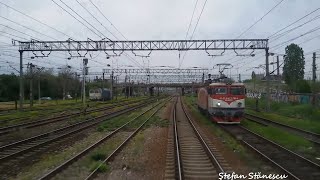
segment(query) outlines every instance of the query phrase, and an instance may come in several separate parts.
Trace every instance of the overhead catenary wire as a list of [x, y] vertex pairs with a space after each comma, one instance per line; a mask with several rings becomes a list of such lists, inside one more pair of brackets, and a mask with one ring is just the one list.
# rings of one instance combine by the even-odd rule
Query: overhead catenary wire
[[285, 35], [288, 34], [288, 33], [293, 31], [311, 22], [320, 18], [320, 15], [317, 16], [310, 20], [304, 23], [299, 25], [284, 32], [273, 37], [272, 36], [272, 41], [275, 41]]
[[[196, 0], [196, 2], [194, 6], [192, 14], [188, 27], [184, 40], [185, 39], [186, 41], [191, 27], [194, 15], [198, 2], [198, 0]], [[181, 63], [181, 60], [179, 57], [179, 67]]]
[[7, 18], [0, 15], [0, 18], [2, 18], [8, 21], [17, 25], [25, 28], [32, 31], [47, 37], [51, 39], [58, 40], [58, 39], [52, 37], [40, 32], [29, 27], [23, 25]]
[[[96, 18], [90, 11], [77, 0], [75, 1], [89, 14], [103, 27], [105, 27], [103, 28], [115, 37], [111, 31], [104, 25], [103, 24], [103, 23]], [[110, 40], [109, 37], [108, 39]]]
[[7, 7], [8, 8], [9, 8], [29, 18], [45, 26], [50, 28], [51, 29], [55, 30], [55, 31], [60, 33], [61, 34], [65, 35], [67, 37], [72, 37], [63, 32], [47, 24], [42, 22], [39, 20], [34, 18], [29, 15], [28, 15], [25, 13], [24, 13], [21, 11], [6, 4], [2, 2], [0, 2], [0, 4], [1, 4]]
[[186, 34], [185, 39], [186, 41], [191, 27], [194, 15], [198, 2], [198, 0], [196, 0], [196, 3], [195, 3], [191, 18], [189, 24]]
[[[197, 28], [203, 12], [207, 2], [207, 0], [205, 0], [204, 4], [203, 5], [199, 16], [198, 17], [197, 21], [191, 36], [190, 39], [191, 41]], [[186, 51], [183, 56], [183, 57], [181, 61], [181, 63], [179, 63], [179, 69], [183, 63], [185, 57], [187, 53], [187, 51]]]
[[[286, 45], [286, 43], [293, 41], [302, 37], [306, 35], [314, 32], [320, 29], [320, 26], [317, 26], [317, 27], [310, 30], [302, 34], [291, 39], [280, 43], [274, 46], [270, 47], [270, 49], [278, 48], [278, 50], [281, 46], [282, 47]], [[316, 38], [320, 37], [320, 35], [317, 36], [309, 39], [308, 39], [298, 44], [299, 45], [310, 41], [315, 39]], [[239, 61], [242, 61], [248, 58], [244, 58], [241, 60]], [[254, 55], [260, 54], [263, 52], [259, 52], [261, 53], [257, 53]], [[284, 34], [280, 35], [282, 36], [286, 35]], [[258, 60], [258, 58], [255, 60], [254, 61]], [[261, 55], [260, 57], [262, 57]], [[242, 65], [241, 67], [243, 67]]]
[[[95, 7], [102, 16], [109, 22], [122, 37], [126, 40], [128, 40], [119, 30], [104, 14], [91, 0], [89, 0], [91, 4]], [[133, 58], [125, 52], [124, 54], [128, 59], [129, 57], [129, 60], [133, 62], [140, 67], [143, 68], [143, 66]], [[113, 36], [118, 40], [120, 39], [115, 35], [112, 33]]]
[[307, 17], [312, 14], [319, 10], [320, 10], [320, 8], [318, 8], [305, 15], [297, 20], [293, 22], [281, 29], [275, 32], [271, 35], [266, 38], [271, 38], [280, 32], [286, 29], [296, 23]]
[[[3, 5], [23, 15], [35, 21], [52, 29], [60, 33], [66, 35], [64, 36], [72, 37], [68, 35], [67, 34], [62, 32], [63, 31], [57, 30], [57, 29], [46, 24], [26, 14], [6, 4], [0, 2]], [[23, 27], [37, 33], [50, 38], [56, 40], [58, 40], [57, 39], [42, 33], [26, 26], [22, 25], [21, 24], [4, 17], [0, 16], [1, 17], [15, 24]], [[17, 30], [13, 28], [8, 26], [9, 25], [3, 25], [15, 31], [30, 37], [34, 39], [38, 40], [38, 39], [30, 35], [23, 32]], [[64, 59], [63, 57], [55, 56], [54, 56], [59, 58]], [[25, 38], [19, 37], [22, 39], [27, 39]], [[16, 36], [12, 34], [11, 34], [11, 36]], [[8, 44], [10, 43], [5, 43]], [[9, 36], [8, 38], [10, 38]], [[50, 55], [52, 56], [54, 55]]]
[[274, 6], [266, 13], [260, 18], [256, 21], [249, 27], [239, 35], [235, 38], [240, 38], [241, 36], [247, 32], [259, 22], [263, 20], [262, 19], [272, 12], [275, 8], [279, 6], [284, 0], [281, 0]]
[[[239, 38], [247, 32], [257, 24], [261, 21], [269, 14], [281, 4], [284, 0], [281, 0], [262, 16], [250, 26], [236, 37], [237, 38]], [[235, 56], [225, 61], [226, 62], [228, 62], [238, 56]]]
[[90, 2], [98, 11], [111, 25], [112, 26], [113, 26], [118, 33], [126, 40], [128, 39], [123, 35], [123, 33], [121, 33], [115, 25], [103, 14], [105, 13], [101, 13], [103, 12], [91, 1], [93, 0], [89, 0]]
[[[99, 34], [89, 27], [84, 23], [81, 21], [76, 17], [68, 11], [54, 0], [50, 0], [58, 6], [64, 11], [74, 18], [75, 19], [84, 26], [100, 38], [103, 38], [103, 36], [99, 35]], [[61, 2], [66, 6], [72, 11], [75, 13], [82, 19], [90, 25], [91, 25], [92, 28], [93, 26], [83, 18], [69, 6], [61, 0], [58, 0]], [[96, 28], [95, 29], [99, 32]]]

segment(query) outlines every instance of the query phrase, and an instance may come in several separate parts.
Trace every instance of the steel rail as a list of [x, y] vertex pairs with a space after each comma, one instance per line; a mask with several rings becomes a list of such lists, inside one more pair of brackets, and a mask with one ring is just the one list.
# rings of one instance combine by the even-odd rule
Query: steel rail
[[[81, 105], [82, 107], [82, 104], [76, 103], [68, 103], [68, 104], [50, 105], [42, 107], [37, 107], [34, 109], [27, 109], [27, 111], [22, 111], [25, 112], [31, 112], [40, 110], [41, 111], [51, 110], [52, 107], [59, 106], [64, 106], [77, 105]], [[5, 123], [9, 121], [20, 120], [26, 119], [27, 120], [31, 118], [33, 116], [23, 116], [25, 117], [15, 118], [11, 118], [0, 120], [0, 123]], [[126, 102], [130, 101], [128, 100], [118, 100], [120, 101], [106, 102], [108, 103], [102, 102], [98, 102], [97, 105], [107, 105], [115, 103]], [[62, 113], [65, 111], [63, 110], [58, 110], [54, 111], [50, 111], [50, 113]], [[2, 116], [9, 116], [17, 112], [11, 112], [13, 113], [1, 114], [0, 114], [0, 118]], [[81, 110], [81, 107], [73, 107], [75, 108], [71, 108], [71, 110]], [[39, 118], [44, 117], [48, 117], [46, 116], [42, 116], [45, 114], [40, 113], [39, 116], [40, 114]], [[49, 112], [44, 113], [47, 115], [48, 113]], [[13, 109], [16, 111], [19, 111], [17, 110]], [[90, 101], [89, 103], [91, 103]], [[0, 112], [1, 113], [1, 109]]]
[[180, 147], [178, 133], [176, 118], [176, 105], [178, 100], [178, 96], [177, 99], [174, 104], [173, 113], [173, 128], [174, 134], [173, 132], [174, 138], [174, 144], [175, 150], [174, 150], [176, 158], [176, 166], [178, 170], [177, 179], [182, 180], [184, 176], [183, 175], [182, 164], [181, 160]]
[[[22, 155], [35, 149], [59, 140], [63, 138], [67, 137], [71, 135], [82, 131], [83, 130], [87, 129], [104, 121], [106, 121], [105, 118], [110, 118], [118, 116], [144, 106], [149, 103], [151, 102], [149, 101], [129, 108], [120, 110], [113, 112], [108, 113], [97, 117], [65, 127], [46, 133], [36, 136], [23, 140], [7, 145], [0, 147], [0, 150], [3, 151], [7, 149], [9, 149], [21, 144], [31, 142], [43, 137], [49, 137], [54, 135], [52, 134], [57, 134], [58, 136], [40, 143], [19, 151], [10, 154], [0, 158], [0, 163], [4, 162], [10, 159], [18, 157], [20, 155]], [[66, 133], [60, 135], [59, 132], [75, 127], [79, 125], [85, 124], [86, 123], [90, 123], [86, 125], [77, 129], [71, 131], [67, 131]], [[101, 119], [99, 120], [96, 119]]]
[[306, 139], [316, 144], [320, 145], [320, 134], [315, 133], [310, 131], [305, 130], [295, 127], [281, 123], [271, 120], [261, 117], [246, 113], [245, 112], [245, 116], [247, 120], [253, 121], [260, 124], [267, 125], [271, 124], [271, 125], [280, 127], [281, 128], [289, 130], [293, 132], [298, 135], [301, 135]]
[[[80, 115], [84, 112], [75, 112], [77, 113], [68, 114], [55, 117], [47, 118], [40, 120], [23, 123], [18, 124], [10, 126], [2, 127], [0, 129], [0, 135], [6, 134], [13, 131], [18, 131], [22, 129], [23, 128], [31, 128], [40, 126], [64, 120], [68, 118], [74, 117], [78, 115]], [[89, 110], [85, 113], [92, 113], [104, 110], [108, 110], [113, 108], [134, 103], [140, 102], [142, 101], [138, 100], [136, 101], [124, 102], [119, 104], [113, 105], [106, 107], [102, 107]]]
[[40, 178], [38, 179], [41, 180], [46, 180], [51, 179], [55, 176], [61, 172], [73, 163], [80, 159], [80, 158], [84, 156], [97, 147], [104, 142], [110, 138], [126, 126], [130, 123], [137, 119], [157, 106], [162, 102], [160, 102], [140, 114], [129, 121], [122, 125], [118, 128], [102, 138], [90, 146], [71, 158], [55, 168], [51, 171], [46, 174]]
[[136, 133], [140, 131], [145, 124], [165, 105], [167, 101], [166, 102], [153, 112], [140, 126], [125, 139], [113, 152], [96, 167], [85, 179], [85, 180], [89, 180], [95, 178], [99, 172], [99, 168], [104, 164], [111, 160], [127, 143], [129, 140], [133, 138]]
[[[288, 149], [272, 141], [267, 139], [256, 133], [242, 126], [225, 126], [221, 125], [220, 127], [232, 136], [237, 139], [241, 142], [246, 146], [253, 150], [280, 169], [286, 173], [292, 178], [298, 180], [306, 178], [305, 176], [309, 175], [309, 178], [314, 176], [308, 174], [317, 173], [318, 179], [320, 176], [320, 165], [319, 165]], [[276, 152], [276, 150], [281, 152], [281, 157], [286, 156], [285, 160], [288, 161], [292, 161], [291, 163], [289, 162], [289, 166], [292, 166], [300, 163], [299, 167], [295, 168], [293, 167], [288, 167], [288, 162], [286, 168], [284, 162], [280, 159], [275, 159], [279, 157], [272, 156], [271, 158], [270, 154]], [[255, 141], [248, 138], [242, 137], [241, 139], [237, 138], [240, 135], [236, 132], [234, 132], [234, 129], [239, 130], [249, 136], [258, 138], [256, 141], [262, 140], [258, 143], [264, 146], [259, 148], [260, 147], [254, 145]], [[309, 165], [313, 170], [318, 169], [317, 171], [313, 172], [307, 171], [304, 175], [300, 174], [302, 173], [300, 169], [306, 168], [309, 166], [301, 166], [300, 167], [301, 163], [305, 163]], [[267, 150], [267, 144], [271, 145], [271, 149]], [[268, 155], [269, 152], [269, 156]]]
[[211, 161], [217, 169], [221, 172], [225, 172], [224, 170], [213, 153], [212, 152], [208, 145], [205, 141], [204, 139], [198, 130], [195, 126], [193, 122], [190, 117], [186, 111], [186, 110], [183, 103], [181, 102], [183, 101], [180, 101], [182, 106], [183, 111], [187, 118], [189, 123], [190, 123], [193, 129], [196, 134], [204, 149], [208, 155]]

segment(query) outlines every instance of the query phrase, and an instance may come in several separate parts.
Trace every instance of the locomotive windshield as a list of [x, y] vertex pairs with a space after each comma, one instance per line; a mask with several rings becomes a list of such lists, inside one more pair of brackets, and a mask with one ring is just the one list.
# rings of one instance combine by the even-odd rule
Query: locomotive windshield
[[231, 87], [230, 90], [230, 94], [235, 95], [244, 95], [245, 93], [245, 91], [243, 87]]
[[211, 94], [227, 94], [227, 87], [214, 87], [216, 88], [212, 88], [208, 89], [208, 93]]

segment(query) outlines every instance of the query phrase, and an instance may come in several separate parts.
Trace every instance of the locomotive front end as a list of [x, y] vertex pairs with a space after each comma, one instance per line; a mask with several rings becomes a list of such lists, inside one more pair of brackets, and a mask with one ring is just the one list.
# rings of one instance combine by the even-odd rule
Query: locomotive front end
[[211, 117], [211, 118], [214, 122], [221, 123], [231, 124], [240, 123], [241, 120], [244, 114], [245, 102], [245, 88], [243, 84], [242, 83], [230, 84], [220, 84], [220, 83], [214, 84], [209, 86], [208, 93], [209, 94], [208, 99], [208, 111]]

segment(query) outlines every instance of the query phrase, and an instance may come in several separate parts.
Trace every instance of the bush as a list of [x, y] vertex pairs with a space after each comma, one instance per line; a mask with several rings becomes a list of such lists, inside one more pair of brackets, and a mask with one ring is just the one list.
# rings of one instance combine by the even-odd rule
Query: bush
[[306, 80], [298, 80], [296, 83], [296, 92], [299, 93], [311, 93], [311, 88], [309, 84]]
[[91, 160], [92, 159], [96, 161], [104, 160], [106, 158], [105, 154], [99, 153], [99, 152], [94, 154], [91, 156]]

